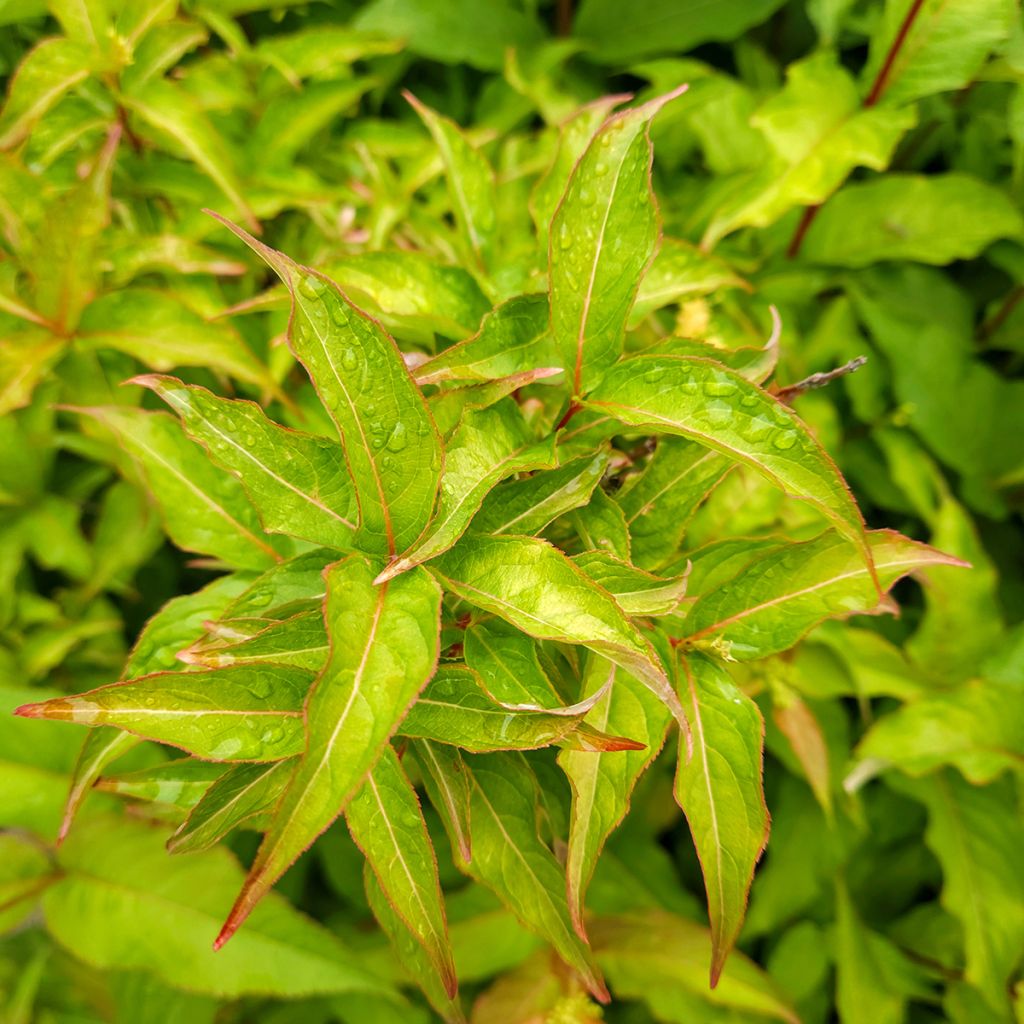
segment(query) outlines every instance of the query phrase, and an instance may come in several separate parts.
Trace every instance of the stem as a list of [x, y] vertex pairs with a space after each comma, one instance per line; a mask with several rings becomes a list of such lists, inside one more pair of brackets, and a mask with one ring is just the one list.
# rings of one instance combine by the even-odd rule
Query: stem
[[986, 321], [982, 324], [979, 330], [979, 337], [984, 340], [990, 337], [1000, 328], [1024, 297], [1024, 285], [1020, 285], [1012, 290], [1000, 308]]
[[566, 37], [571, 34], [572, 18], [572, 0], [557, 0], [556, 13], [556, 35], [560, 37]]
[[556, 434], [560, 430], [583, 408], [573, 400], [570, 403], [565, 413], [556, 425], [555, 430]]
[[[924, 5], [925, 0], [913, 0], [896, 34], [879, 71], [863, 104], [864, 109], [872, 107], [878, 103], [888, 85], [895, 62], [907, 39], [915, 21]], [[786, 258], [791, 260], [797, 257], [806, 234], [821, 208], [820, 204], [806, 209], [786, 250]]]

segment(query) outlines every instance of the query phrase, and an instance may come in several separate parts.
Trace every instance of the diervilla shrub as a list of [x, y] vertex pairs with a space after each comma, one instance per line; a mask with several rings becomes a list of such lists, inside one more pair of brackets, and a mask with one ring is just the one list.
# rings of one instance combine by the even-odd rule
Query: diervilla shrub
[[[649, 314], [677, 298], [673, 273], [717, 272], [711, 256], [660, 236], [651, 183], [650, 122], [682, 89], [616, 112], [621, 96], [590, 104], [566, 123], [551, 169], [535, 184], [529, 204], [537, 232], [527, 249], [496, 220], [490, 167], [455, 125], [411, 98], [438, 147], [450, 188], [458, 245], [469, 272], [457, 282], [463, 300], [490, 308], [477, 334], [435, 351], [401, 353], [386, 329], [332, 280], [225, 222], [279, 277], [291, 299], [288, 341], [321, 403], [279, 395], [272, 411], [157, 372], [133, 378], [168, 406], [169, 412], [118, 404], [80, 408], [81, 415], [116, 437], [148, 482], [172, 540], [226, 573], [198, 593], [172, 601], [142, 632], [121, 682], [19, 708], [20, 715], [73, 721], [92, 727], [77, 768], [63, 833], [92, 782], [140, 737], [177, 747], [188, 755], [123, 778], [116, 791], [177, 804], [188, 812], [166, 842], [172, 855], [209, 848], [239, 826], [263, 832], [262, 844], [214, 944], [259, 925], [260, 903], [293, 863], [341, 814], [365, 859], [367, 899], [400, 957], [440, 1015], [462, 1019], [437, 862], [416, 789], [420, 785], [446, 828], [457, 866], [495, 894], [571, 968], [594, 999], [610, 998], [593, 944], [643, 943], [644, 928], [624, 918], [588, 920], [587, 893], [605, 842], [626, 815], [633, 788], [667, 741], [679, 748], [673, 795], [687, 817], [704, 877], [711, 930], [710, 985], [716, 986], [743, 922], [747, 893], [770, 830], [761, 781], [764, 722], [743, 681], [827, 618], [887, 609], [892, 584], [913, 570], [957, 561], [893, 531], [867, 529], [842, 476], [772, 380], [780, 333], [761, 310], [767, 345], [724, 349], [677, 334]], [[687, 545], [686, 524], [725, 477], [737, 471], [761, 478], [807, 507], [788, 535]], [[551, 777], [555, 761], [572, 788], [566, 813]], [[347, 967], [354, 987], [374, 985], [354, 964]], [[786, 1016], [765, 990], [765, 1012]]]

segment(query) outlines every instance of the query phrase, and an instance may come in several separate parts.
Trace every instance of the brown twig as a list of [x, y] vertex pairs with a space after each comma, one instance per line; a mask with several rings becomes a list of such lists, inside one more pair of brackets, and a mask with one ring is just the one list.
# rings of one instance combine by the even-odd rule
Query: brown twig
[[853, 373], [867, 362], [867, 356], [862, 355], [855, 358], [840, 367], [827, 371], [814, 373], [800, 381], [780, 389], [775, 393], [775, 397], [780, 401], [788, 404], [794, 398], [807, 391], [823, 387], [842, 377]]

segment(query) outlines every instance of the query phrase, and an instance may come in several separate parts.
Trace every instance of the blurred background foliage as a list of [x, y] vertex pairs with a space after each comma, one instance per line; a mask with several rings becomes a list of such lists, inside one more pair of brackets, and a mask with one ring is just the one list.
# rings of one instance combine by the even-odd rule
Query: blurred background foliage
[[[591, 892], [597, 911], [617, 916], [593, 939], [619, 1001], [602, 1018], [627, 1024], [780, 1019], [844, 1023], [1019, 1021], [1024, 1000], [1018, 979], [1024, 947], [1024, 30], [1013, 0], [371, 0], [370, 3], [262, 3], [258, 0], [0, 0], [0, 695], [5, 707], [118, 679], [142, 624], [168, 599], [200, 587], [210, 572], [169, 545], [144, 479], [102, 428], [72, 408], [142, 401], [141, 388], [120, 385], [144, 367], [278, 405], [280, 415], [309, 429], [316, 405], [284, 344], [285, 294], [203, 209], [226, 215], [327, 273], [386, 324], [407, 353], [431, 353], [470, 334], [498, 301], [541, 286], [553, 197], [543, 182], [570, 149], [577, 110], [611, 93], [644, 97], [690, 82], [653, 128], [656, 185], [666, 238], [641, 292], [633, 320], [726, 347], [763, 344], [773, 303], [783, 319], [778, 382], [784, 386], [866, 354], [859, 372], [794, 401], [848, 478], [870, 525], [900, 530], [973, 562], [974, 570], [930, 569], [924, 587], [901, 583], [899, 616], [864, 618], [820, 628], [794, 653], [759, 663], [743, 680], [767, 713], [766, 797], [775, 822], [730, 984], [707, 991], [699, 869], [671, 794], [671, 764], [655, 763], [611, 843]], [[108, 792], [86, 803], [82, 836], [53, 851], [79, 734], [59, 724], [0, 718], [0, 1013], [5, 1022], [340, 1022], [435, 1020], [413, 991], [408, 1005], [370, 994], [336, 994], [325, 932], [296, 917], [290, 950], [252, 950], [253, 970], [213, 978], [180, 962], [175, 932], [213, 925], [164, 895], [202, 892], [239, 870], [218, 854], [168, 862], [141, 821], [176, 809], [144, 798], [113, 827], [103, 815], [126, 802]], [[448, 862], [450, 930], [474, 1023], [601, 1019], [536, 940]], [[281, 890], [386, 976], [404, 982], [366, 903], [358, 856], [342, 824], [288, 876]], [[690, 550], [715, 539], [804, 530], [804, 512], [749, 473], [732, 473], [695, 514], [685, 540]], [[444, 156], [403, 97], [404, 89], [465, 127], [474, 182], [494, 192], [486, 247], [466, 246]], [[114, 883], [126, 872], [120, 919], [95, 919], [89, 881]], [[80, 878], [76, 901], [36, 899], [57, 876]], [[176, 646], [158, 644], [148, 664], [171, 668]], [[137, 750], [116, 771], [160, 756]], [[244, 860], [256, 837], [232, 840]]]

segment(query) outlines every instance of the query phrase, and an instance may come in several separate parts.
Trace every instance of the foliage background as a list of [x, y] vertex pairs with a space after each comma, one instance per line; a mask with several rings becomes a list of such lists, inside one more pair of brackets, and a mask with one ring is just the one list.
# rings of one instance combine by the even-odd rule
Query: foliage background
[[[865, 368], [795, 402], [847, 476], [872, 527], [892, 527], [973, 562], [969, 575], [943, 568], [896, 588], [903, 614], [822, 626], [796, 652], [758, 663], [744, 682], [767, 712], [766, 794], [775, 824], [740, 946], [763, 969], [738, 996], [706, 991], [704, 949], [684, 925], [703, 918], [701, 877], [662, 762], [646, 776], [592, 895], [597, 910], [643, 912], [643, 926], [602, 963], [620, 1000], [604, 1014], [611, 1021], [747, 1021], [785, 1014], [760, 1001], [769, 988], [804, 1021], [1011, 1021], [1021, 1014], [1018, 981], [1024, 934], [1019, 767], [1024, 752], [1021, 499], [1024, 480], [1024, 255], [1020, 206], [1024, 184], [1024, 35], [1017, 6], [1007, 0], [790, 0], [587, 1], [579, 5], [450, 2], [274, 5], [242, 2], [113, 4], [0, 1], [0, 65], [9, 93], [0, 124], [0, 694], [6, 707], [115, 680], [142, 625], [169, 597], [193, 591], [210, 577], [168, 542], [142, 480], [100, 430], [62, 407], [146, 401], [120, 384], [147, 366], [256, 398], [288, 393], [307, 413], [312, 406], [280, 341], [288, 314], [265, 273], [200, 210], [208, 206], [262, 229], [269, 244], [333, 273], [411, 349], [472, 332], [482, 311], [462, 294], [359, 261], [362, 252], [423, 250], [455, 265], [464, 261], [435, 147], [402, 96], [402, 88], [461, 123], [497, 170], [507, 296], [529, 288], [529, 237], [515, 233], [532, 184], [551, 160], [559, 123], [582, 104], [614, 91], [648, 97], [688, 80], [691, 90], [655, 122], [655, 183], [667, 237], [701, 244], [711, 259], [682, 244], [666, 270], [667, 329], [732, 345], [763, 342], [772, 302], [785, 324], [777, 380], [788, 384], [866, 353]], [[415, 994], [401, 1009], [370, 995], [304, 996], [303, 972], [317, 973], [316, 936], [296, 936], [297, 962], [275, 972], [255, 957], [252, 972], [159, 969], [181, 955], [173, 935], [200, 925], [151, 904], [169, 869], [133, 812], [104, 832], [89, 823], [124, 803], [108, 793], [90, 795], [76, 847], [55, 870], [51, 856], [79, 737], [71, 727], [0, 719], [0, 896], [2, 1009], [9, 1021], [375, 1021], [432, 1019]], [[459, 970], [477, 1022], [513, 1021], [512, 1000], [567, 1021], [589, 1019], [583, 996], [566, 996], [539, 944], [490, 898], [442, 862]], [[367, 909], [357, 851], [338, 824], [281, 888], [387, 976], [398, 970]], [[749, 476], [736, 473], [694, 517], [686, 543], [807, 528], [800, 510]], [[42, 918], [33, 895], [56, 870], [132, 876], [120, 921], [90, 918], [87, 900]], [[195, 892], [216, 888], [233, 869], [219, 860], [179, 884]], [[242, 858], [253, 855], [252, 834], [231, 841]], [[910, 10], [914, 28], [894, 48]]]

